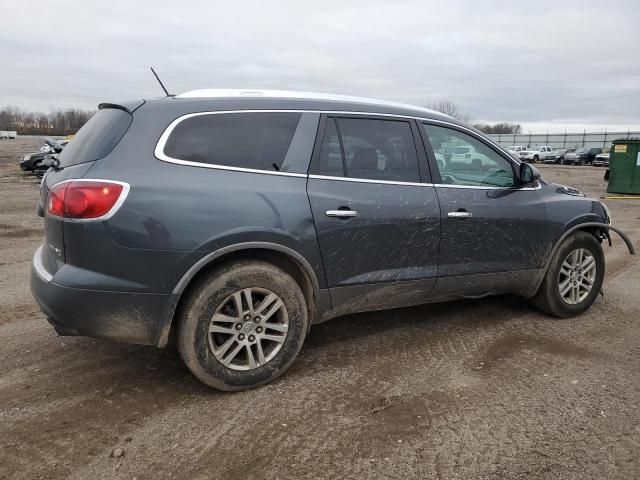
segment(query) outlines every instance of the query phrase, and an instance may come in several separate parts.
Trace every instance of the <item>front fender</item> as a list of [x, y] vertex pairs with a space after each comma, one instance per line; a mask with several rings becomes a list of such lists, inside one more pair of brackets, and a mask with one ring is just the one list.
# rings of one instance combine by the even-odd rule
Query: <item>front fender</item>
[[[631, 255], [635, 255], [635, 249], [633, 244], [629, 238], [619, 229], [609, 224], [598, 222], [586, 222], [575, 225], [565, 232], [556, 243], [551, 253], [551, 258], [562, 241], [571, 233], [577, 230], [587, 228], [601, 228], [607, 235], [610, 229], [621, 237], [625, 243]], [[550, 257], [548, 262], [550, 262]]]
[[530, 292], [533, 296], [537, 291], [550, 265], [552, 258], [564, 240], [575, 231], [584, 229], [597, 228], [601, 229], [607, 236], [610, 239], [609, 231], [612, 231], [619, 235], [625, 243], [631, 255], [635, 255], [635, 249], [633, 244], [626, 234], [616, 227], [602, 222], [586, 222], [574, 225], [565, 231], [556, 242], [551, 250], [543, 267], [539, 272], [534, 289]]

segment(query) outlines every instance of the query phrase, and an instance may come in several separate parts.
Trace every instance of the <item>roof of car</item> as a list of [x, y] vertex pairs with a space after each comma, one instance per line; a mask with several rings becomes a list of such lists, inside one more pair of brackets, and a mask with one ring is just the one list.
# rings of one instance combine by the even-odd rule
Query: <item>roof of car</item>
[[200, 110], [207, 109], [217, 110], [224, 109], [289, 109], [356, 112], [362, 112], [411, 116], [423, 118], [438, 119], [449, 122], [459, 124], [460, 122], [445, 114], [426, 108], [403, 103], [355, 96], [301, 91], [250, 89], [203, 89], [190, 91], [171, 97], [167, 97], [159, 100], [169, 100], [184, 105], [188, 104]]

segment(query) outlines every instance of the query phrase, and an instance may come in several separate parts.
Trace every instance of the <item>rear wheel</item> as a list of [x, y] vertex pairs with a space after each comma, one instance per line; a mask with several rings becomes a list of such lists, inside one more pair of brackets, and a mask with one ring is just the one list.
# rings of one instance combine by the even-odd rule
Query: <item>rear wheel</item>
[[601, 289], [604, 277], [605, 265], [604, 255], [600, 243], [595, 236], [579, 230], [565, 239], [552, 258], [550, 265], [537, 293], [533, 300], [534, 304], [541, 310], [549, 314], [564, 318], [581, 314], [592, 305]]
[[532, 163], [536, 163], [539, 159], [539, 158], [537, 155], [533, 157]]
[[295, 280], [284, 271], [270, 263], [255, 261], [240, 261], [220, 267], [198, 283], [191, 291], [180, 314], [178, 326], [178, 348], [186, 365], [197, 378], [213, 388], [230, 391], [247, 389], [268, 383], [283, 374], [293, 362], [301, 348], [308, 329], [307, 305], [303, 293]]

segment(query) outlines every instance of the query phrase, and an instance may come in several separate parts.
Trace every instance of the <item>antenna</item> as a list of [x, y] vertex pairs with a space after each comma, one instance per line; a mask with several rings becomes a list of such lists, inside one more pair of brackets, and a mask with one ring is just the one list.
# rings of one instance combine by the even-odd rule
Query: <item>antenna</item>
[[173, 95], [168, 92], [164, 85], [155, 71], [153, 67], [150, 67], [151, 70], [161, 87], [165, 93], [167, 97], [172, 97]]

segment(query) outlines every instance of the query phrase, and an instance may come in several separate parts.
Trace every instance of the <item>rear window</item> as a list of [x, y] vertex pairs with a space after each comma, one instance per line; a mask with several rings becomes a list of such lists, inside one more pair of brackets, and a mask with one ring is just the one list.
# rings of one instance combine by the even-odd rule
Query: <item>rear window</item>
[[60, 166], [64, 167], [101, 159], [110, 153], [121, 139], [131, 124], [132, 116], [123, 110], [111, 108], [99, 110], [78, 132], [59, 155]]
[[173, 129], [164, 147], [164, 154], [174, 159], [214, 165], [274, 171], [280, 170], [301, 117], [301, 113], [281, 112], [259, 112], [214, 114], [199, 115], [185, 119]]

